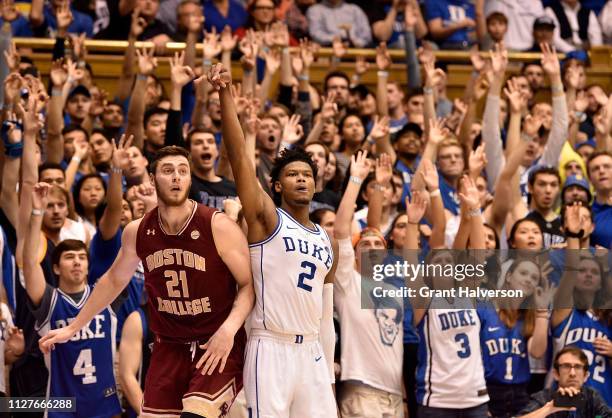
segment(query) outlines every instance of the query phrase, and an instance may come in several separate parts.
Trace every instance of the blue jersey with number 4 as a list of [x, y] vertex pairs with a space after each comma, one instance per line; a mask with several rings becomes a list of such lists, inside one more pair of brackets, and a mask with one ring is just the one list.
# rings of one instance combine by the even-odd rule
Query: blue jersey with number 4
[[522, 334], [524, 321], [520, 318], [511, 329], [500, 320], [497, 310], [491, 306], [478, 308], [478, 314], [481, 321], [480, 339], [483, 356], [486, 383], [503, 384], [521, 384], [530, 381], [530, 368], [527, 350], [527, 340]]
[[589, 360], [589, 376], [586, 384], [599, 392], [609, 405], [612, 405], [612, 372], [609, 358], [602, 354], [598, 354], [593, 344], [595, 338], [603, 338], [612, 339], [612, 328], [596, 318], [591, 312], [573, 309], [570, 315], [556, 327], [553, 328], [553, 334], [555, 349], [555, 353], [564, 347], [569, 345], [581, 348]]
[[[76, 397], [76, 412], [49, 412], [46, 416], [56, 418], [72, 417], [103, 418], [110, 417], [121, 413], [113, 370], [116, 326], [116, 317], [109, 306], [93, 318], [91, 322], [66, 343], [57, 345], [45, 359], [49, 371], [48, 394], [49, 398], [60, 397]], [[50, 330], [64, 327], [71, 323], [85, 304], [91, 292], [91, 288], [87, 286], [81, 299], [77, 304], [68, 294], [54, 288], [48, 318], [40, 326], [38, 331], [41, 336], [46, 335]]]
[[418, 330], [420, 341], [418, 353], [417, 384], [417, 401], [422, 405], [439, 408], [463, 409], [477, 406], [489, 401], [486, 389], [479, 337], [481, 324], [476, 309], [472, 309], [472, 301], [456, 299], [451, 303], [446, 303], [445, 299], [433, 299], [427, 312], [418, 325]]

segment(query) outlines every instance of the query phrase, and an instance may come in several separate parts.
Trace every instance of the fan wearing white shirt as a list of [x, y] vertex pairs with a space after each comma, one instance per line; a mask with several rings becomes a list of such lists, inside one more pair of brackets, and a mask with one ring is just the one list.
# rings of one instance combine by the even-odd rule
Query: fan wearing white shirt
[[545, 9], [545, 14], [552, 18], [555, 24], [554, 35], [554, 45], [558, 51], [566, 53], [579, 49], [585, 50], [603, 43], [601, 27], [594, 12], [587, 8], [582, 7], [578, 0], [555, 0], [550, 6]]
[[[341, 361], [342, 369], [340, 379], [344, 385], [339, 398], [340, 410], [342, 418], [373, 417], [403, 418], [402, 385], [403, 338], [403, 300], [389, 297], [383, 299], [362, 297], [362, 292], [373, 290], [375, 286], [392, 287], [388, 282], [371, 280], [365, 272], [369, 270], [362, 261], [379, 264], [383, 259], [377, 255], [383, 254], [386, 247], [384, 238], [377, 228], [367, 228], [362, 231], [359, 240], [353, 249], [351, 238], [351, 221], [353, 217], [355, 203], [362, 183], [369, 173], [371, 163], [362, 151], [351, 158], [350, 179], [337, 213], [333, 232], [339, 246], [339, 258], [334, 283], [334, 306], [339, 318], [341, 333]], [[382, 155], [377, 165], [376, 176], [376, 202], [370, 202], [370, 210], [375, 211], [373, 205], [379, 205], [376, 211], [380, 215], [384, 189], [389, 188], [392, 175], [391, 163], [388, 156]], [[362, 302], [366, 299], [373, 302], [373, 309], [362, 309]]]

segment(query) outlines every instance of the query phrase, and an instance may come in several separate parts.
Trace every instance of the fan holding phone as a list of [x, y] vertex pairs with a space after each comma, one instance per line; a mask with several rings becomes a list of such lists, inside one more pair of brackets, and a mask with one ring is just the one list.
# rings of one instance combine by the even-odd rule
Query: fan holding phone
[[556, 354], [553, 365], [553, 375], [558, 385], [558, 390], [545, 389], [532, 395], [529, 403], [519, 416], [523, 418], [542, 418], [546, 417], [563, 418], [567, 417], [578, 418], [596, 417], [607, 418], [612, 418], [612, 411], [597, 391], [591, 387], [583, 386], [588, 377], [589, 364], [588, 359], [581, 349], [573, 346], [566, 346]]

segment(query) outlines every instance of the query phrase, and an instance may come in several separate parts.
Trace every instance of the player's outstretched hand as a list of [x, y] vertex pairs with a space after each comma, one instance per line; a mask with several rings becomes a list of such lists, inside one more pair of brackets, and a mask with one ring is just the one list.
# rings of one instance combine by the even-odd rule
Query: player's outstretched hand
[[196, 369], [203, 367], [201, 371], [202, 375], [211, 375], [219, 364], [219, 373], [223, 373], [227, 359], [233, 347], [235, 334], [228, 330], [222, 325], [206, 343], [200, 346], [200, 348], [206, 350], [196, 365]]
[[224, 67], [222, 63], [218, 63], [211, 67], [207, 75], [207, 79], [214, 89], [218, 91], [227, 88], [232, 83], [231, 75], [230, 71]]
[[52, 350], [55, 348], [55, 344], [59, 344], [67, 342], [77, 332], [69, 326], [61, 328], [52, 330], [46, 335], [39, 340], [39, 346], [41, 350], [44, 354], [48, 354]]

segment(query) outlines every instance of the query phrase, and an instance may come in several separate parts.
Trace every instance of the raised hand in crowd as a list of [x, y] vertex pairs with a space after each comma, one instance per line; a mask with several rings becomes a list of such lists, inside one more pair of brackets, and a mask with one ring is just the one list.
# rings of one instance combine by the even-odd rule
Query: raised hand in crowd
[[136, 50], [137, 59], [138, 67], [139, 74], [146, 76], [154, 74], [158, 64], [157, 58], [153, 55], [155, 51], [153, 47], [148, 49], [144, 47], [140, 50]]
[[302, 139], [304, 133], [303, 128], [300, 122], [301, 116], [295, 114], [290, 117], [288, 121], [283, 128], [282, 137], [282, 142], [288, 145], [293, 145]]
[[203, 48], [203, 54], [205, 60], [211, 60], [219, 55], [222, 51], [222, 44], [220, 41], [220, 37], [217, 33], [216, 28], [213, 26], [212, 30], [204, 33]]
[[147, 22], [145, 18], [140, 15], [141, 10], [138, 6], [134, 8], [131, 16], [131, 20], [129, 38], [134, 40], [141, 36], [147, 26]]
[[12, 74], [13, 73], [18, 72], [20, 63], [21, 61], [21, 57], [14, 42], [11, 42], [8, 49], [4, 50], [3, 53], [7, 66]]
[[236, 46], [238, 42], [238, 38], [237, 35], [232, 35], [232, 31], [230, 26], [226, 25], [221, 33], [219, 43], [220, 41], [221, 48], [223, 52], [229, 52], [233, 51]]

